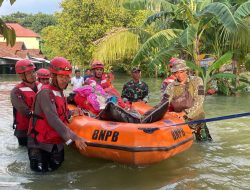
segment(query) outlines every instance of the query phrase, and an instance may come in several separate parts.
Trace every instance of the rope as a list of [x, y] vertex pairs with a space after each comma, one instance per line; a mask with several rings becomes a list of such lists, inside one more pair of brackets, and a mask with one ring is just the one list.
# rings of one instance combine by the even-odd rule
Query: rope
[[247, 113], [235, 114], [229, 115], [217, 117], [205, 119], [195, 120], [187, 122], [179, 123], [175, 124], [171, 124], [165, 127], [174, 126], [178, 126], [188, 124], [196, 124], [208, 122], [218, 121], [222, 120], [226, 120], [236, 118], [248, 116], [250, 116], [250, 112], [245, 112]]
[[235, 114], [229, 115], [217, 117], [205, 119], [195, 120], [187, 122], [180, 123], [174, 124], [169, 124], [170, 122], [171, 121], [167, 120], [162, 121], [168, 124], [168, 125], [160, 127], [154, 128], [137, 128], [140, 130], [144, 131], [146, 133], [151, 134], [155, 131], [166, 127], [177, 126], [179, 126], [189, 124], [197, 124], [201, 123], [217, 121], [230, 119], [237, 118], [241, 117], [250, 116], [250, 112], [245, 112], [247, 113]]

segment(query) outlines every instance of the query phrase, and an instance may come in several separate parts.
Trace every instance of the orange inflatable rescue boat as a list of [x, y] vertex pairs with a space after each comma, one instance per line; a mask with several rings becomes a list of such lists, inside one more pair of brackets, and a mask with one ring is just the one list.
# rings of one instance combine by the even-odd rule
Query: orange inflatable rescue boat
[[[192, 132], [188, 126], [189, 125], [175, 126], [169, 126], [172, 124], [181, 123], [184, 121], [175, 117], [169, 113], [166, 113], [162, 119], [153, 123], [140, 124], [105, 121], [99, 120], [85, 116], [78, 116], [74, 117], [69, 126], [74, 132], [88, 141], [86, 151], [79, 151], [86, 156], [100, 158], [115, 161], [121, 163], [132, 165], [147, 165], [159, 162], [168, 158], [169, 158], [190, 148], [193, 142], [193, 137]], [[150, 109], [151, 107], [143, 103], [136, 103], [132, 105], [138, 112], [143, 113]], [[75, 106], [69, 105], [70, 110]]]

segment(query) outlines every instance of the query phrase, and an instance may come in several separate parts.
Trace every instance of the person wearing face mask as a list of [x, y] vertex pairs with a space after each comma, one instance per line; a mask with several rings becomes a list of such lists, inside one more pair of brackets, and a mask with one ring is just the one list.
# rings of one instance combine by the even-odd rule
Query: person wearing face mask
[[[188, 68], [185, 61], [181, 59], [176, 58], [175, 63], [171, 69], [171, 71], [175, 77], [175, 81], [169, 84], [166, 89], [164, 94], [167, 99], [172, 107], [173, 113], [182, 118], [186, 119], [186, 121], [190, 121], [204, 119], [205, 117], [203, 106], [205, 96], [203, 82], [201, 78], [197, 76], [188, 76]], [[211, 141], [212, 138], [206, 125], [206, 123], [195, 124], [189, 125], [191, 129], [193, 129], [195, 136], [197, 141]]]
[[29, 128], [28, 135], [28, 154], [30, 162], [30, 167], [33, 171], [42, 172], [52, 171], [56, 169], [61, 165], [64, 160], [64, 144], [70, 145], [74, 140], [76, 146], [80, 149], [84, 150], [86, 146], [86, 142], [84, 138], [78, 136], [65, 125], [69, 122], [70, 113], [67, 107], [66, 99], [63, 92], [67, 87], [70, 80], [70, 76], [72, 72], [72, 68], [69, 61], [62, 57], [56, 57], [51, 60], [49, 67], [51, 74], [52, 82], [48, 85], [44, 85], [35, 97], [33, 108], [33, 112]]
[[18, 84], [11, 90], [10, 97], [13, 108], [13, 117], [14, 121], [13, 123], [14, 135], [17, 137], [19, 145], [24, 146], [28, 145], [27, 144], [27, 132], [29, 124], [29, 121], [32, 114], [32, 106], [35, 95], [38, 90], [39, 83], [37, 81], [36, 83], [35, 72], [35, 65], [29, 60], [26, 59], [17, 61], [15, 66], [15, 70], [22, 82]]

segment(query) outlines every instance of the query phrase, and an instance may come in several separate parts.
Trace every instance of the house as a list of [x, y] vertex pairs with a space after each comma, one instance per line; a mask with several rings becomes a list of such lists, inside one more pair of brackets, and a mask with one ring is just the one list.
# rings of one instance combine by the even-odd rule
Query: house
[[[15, 30], [16, 34], [16, 42], [24, 42], [27, 49], [39, 49], [40, 38], [39, 34], [36, 33], [29, 29], [25, 28], [19, 24], [17, 23], [6, 23], [7, 26], [13, 28]], [[0, 36], [0, 42], [5, 42], [5, 40], [3, 36], [1, 34]]]
[[15, 29], [16, 33], [16, 42], [14, 46], [13, 47], [9, 46], [7, 46], [3, 39], [3, 36], [0, 35], [0, 74], [12, 74], [16, 73], [14, 68], [17, 61], [23, 59], [28, 59], [32, 60], [35, 64], [37, 68], [45, 67], [48, 63], [45, 56], [44, 56], [39, 48], [39, 46], [40, 36], [31, 30], [27, 29], [16, 23], [12, 24], [6, 24], [9, 26]]

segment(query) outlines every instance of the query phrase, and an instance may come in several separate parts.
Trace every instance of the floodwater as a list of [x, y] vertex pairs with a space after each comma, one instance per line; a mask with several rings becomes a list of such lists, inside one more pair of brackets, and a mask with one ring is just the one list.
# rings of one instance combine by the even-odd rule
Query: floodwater
[[[157, 164], [145, 167], [136, 167], [128, 166], [104, 160], [84, 157], [71, 147], [65, 148], [65, 160], [61, 168], [56, 171], [43, 175], [34, 173], [30, 170], [26, 148], [19, 147], [16, 139], [13, 135], [12, 124], [12, 110], [9, 97], [9, 93], [15, 84], [16, 77], [0, 76], [0, 179], [0, 189], [64, 189], [137, 189], [149, 190], [154, 189], [166, 190], [173, 189], [226, 189], [250, 189], [250, 117], [246, 117], [208, 123], [209, 128], [214, 141], [211, 143], [194, 143], [190, 149], [174, 157]], [[211, 96], [206, 98], [205, 107], [207, 118], [239, 113], [249, 112], [250, 102], [250, 94], [244, 94], [239, 97], [233, 97]], [[151, 93], [151, 105], [156, 104], [159, 99], [160, 87], [161, 80], [151, 79], [144, 79], [149, 85]], [[120, 91], [123, 83], [130, 78], [123, 76], [116, 79], [115, 85]]]

